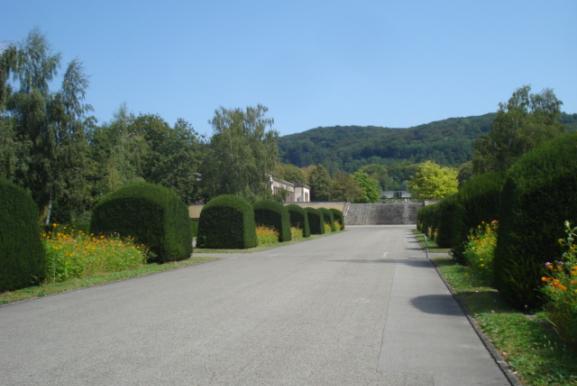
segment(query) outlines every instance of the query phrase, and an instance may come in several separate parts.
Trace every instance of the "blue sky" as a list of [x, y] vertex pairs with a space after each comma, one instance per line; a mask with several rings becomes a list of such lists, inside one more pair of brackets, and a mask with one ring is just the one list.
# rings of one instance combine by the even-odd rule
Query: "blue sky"
[[45, 34], [53, 49], [62, 53], [65, 62], [77, 57], [82, 61], [91, 82], [87, 97], [99, 122], [108, 121], [123, 102], [133, 113], [157, 113], [172, 123], [179, 117], [185, 118], [201, 133], [210, 134], [208, 121], [217, 107], [242, 107], [259, 103], [267, 106], [281, 134], [303, 131], [318, 126], [357, 124], [405, 127], [453, 116], [475, 115], [493, 111], [519, 86], [529, 83], [537, 91], [545, 87], [552, 88], [564, 103], [563, 110], [572, 113], [577, 112], [577, 0], [522, 1], [471, 0], [451, 1], [245, 1], [122, 1], [22, 0], [3, 3], [0, 19], [0, 42], [21, 41], [34, 26]]

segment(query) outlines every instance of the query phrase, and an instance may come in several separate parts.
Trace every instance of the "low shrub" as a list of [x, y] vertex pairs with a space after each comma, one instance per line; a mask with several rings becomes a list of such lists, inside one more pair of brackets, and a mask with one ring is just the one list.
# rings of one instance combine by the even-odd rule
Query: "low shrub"
[[481, 282], [487, 285], [493, 285], [494, 278], [493, 271], [493, 266], [494, 252], [497, 240], [497, 232], [498, 222], [495, 220], [488, 223], [483, 222], [473, 231], [469, 235], [468, 240], [464, 249], [464, 256], [466, 263], [470, 266], [472, 274]]
[[323, 213], [317, 209], [311, 208], [306, 208], [307, 215], [310, 227], [311, 234], [323, 234], [325, 233]]
[[116, 236], [109, 237], [89, 235], [80, 231], [72, 232], [64, 228], [43, 235], [45, 242], [47, 254], [46, 271], [46, 282], [60, 282], [75, 278], [81, 278], [103, 273], [116, 272], [134, 268], [146, 264], [146, 251], [143, 246], [139, 246], [130, 240], [123, 240]]
[[291, 227], [291, 232], [292, 240], [301, 240], [305, 237], [303, 235], [303, 230], [300, 228], [295, 227]]
[[311, 234], [307, 212], [305, 209], [297, 205], [292, 204], [286, 206], [287, 210], [289, 214], [289, 218], [291, 226], [292, 227], [298, 228], [302, 230], [303, 237], [308, 238]]
[[546, 273], [541, 279], [544, 285], [542, 290], [548, 301], [545, 305], [546, 315], [561, 338], [570, 345], [573, 349], [577, 349], [577, 227], [571, 227], [570, 223], [566, 221], [565, 226], [566, 238], [560, 241], [560, 245], [565, 249], [560, 260], [552, 262], [545, 263]]
[[40, 237], [40, 231], [38, 225], [38, 210], [36, 205], [29, 194], [19, 187], [5, 180], [0, 179], [0, 292], [26, 287], [39, 283], [44, 279], [45, 271], [45, 252]]
[[524, 155], [512, 165], [508, 172], [501, 196], [501, 206], [497, 245], [495, 252], [495, 284], [503, 296], [515, 307], [525, 310], [539, 307], [543, 301], [541, 278], [544, 272], [544, 264], [554, 256], [561, 256], [562, 250], [557, 241], [563, 234], [563, 223], [566, 219], [573, 223], [577, 221], [577, 133], [572, 133], [557, 138], [538, 147]]
[[[319, 208], [319, 211], [321, 211], [323, 216], [324, 224], [328, 225], [329, 232], [335, 232], [336, 230], [334, 218], [333, 214], [329, 209], [325, 208]], [[325, 233], [327, 233], [326, 229], [328, 228], [325, 228]]]
[[245, 199], [232, 195], [221, 195], [210, 200], [203, 208], [200, 215], [198, 234], [198, 246], [204, 248], [251, 248], [256, 246], [257, 242], [254, 212], [253, 208]]
[[197, 237], [198, 233], [198, 227], [199, 219], [192, 219], [191, 217], [191, 231], [192, 237]]
[[338, 231], [346, 229], [345, 228], [344, 217], [342, 211], [332, 208], [328, 210], [332, 212], [334, 220], [336, 230]]
[[271, 227], [259, 225], [256, 228], [256, 232], [257, 242], [258, 246], [275, 244], [279, 243], [279, 234], [277, 230]]
[[192, 237], [191, 224], [187, 208], [176, 193], [169, 189], [155, 184], [141, 182], [128, 185], [103, 197], [97, 204], [94, 209], [91, 222], [91, 234], [116, 235], [125, 238], [132, 238], [139, 244], [145, 245], [151, 253], [148, 259], [152, 261], [165, 262], [185, 259], [190, 257], [192, 250]]
[[323, 226], [324, 229], [324, 233], [331, 233], [332, 231], [331, 225], [326, 223], [324, 223]]
[[276, 230], [278, 237], [278, 241], [282, 242], [291, 241], [290, 220], [288, 211], [280, 202], [269, 200], [257, 201], [254, 205], [255, 222], [257, 226], [264, 226]]
[[417, 227], [421, 232], [425, 234], [431, 239], [436, 239], [438, 229], [440, 221], [439, 217], [440, 211], [440, 206], [438, 203], [430, 205], [424, 207], [419, 210], [417, 216]]

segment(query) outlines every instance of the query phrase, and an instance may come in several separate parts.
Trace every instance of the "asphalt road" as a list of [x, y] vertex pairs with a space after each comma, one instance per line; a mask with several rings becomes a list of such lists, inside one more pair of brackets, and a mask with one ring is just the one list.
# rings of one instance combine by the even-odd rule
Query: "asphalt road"
[[353, 227], [342, 233], [258, 253], [227, 255], [219, 261], [136, 279], [0, 307], [0, 385], [398, 385], [509, 385], [423, 253], [416, 246], [408, 226], [376, 226], [372, 227]]

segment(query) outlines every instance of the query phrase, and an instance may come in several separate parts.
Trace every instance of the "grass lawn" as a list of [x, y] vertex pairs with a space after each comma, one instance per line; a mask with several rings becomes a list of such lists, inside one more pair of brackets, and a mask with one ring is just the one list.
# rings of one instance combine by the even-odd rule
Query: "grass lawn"
[[434, 240], [424, 237], [426, 236], [417, 230], [415, 229], [414, 228], [413, 232], [421, 248], [428, 248], [431, 253], [448, 253], [450, 250], [450, 248], [442, 248], [438, 247], [438, 246]]
[[542, 313], [531, 315], [524, 314], [508, 306], [500, 297], [498, 292], [493, 288], [476, 285], [471, 276], [468, 268], [456, 263], [450, 256], [439, 256], [431, 258], [441, 273], [450, 285], [456, 296], [466, 308], [469, 314], [474, 317], [483, 331], [490, 339], [525, 385], [577, 385], [577, 353], [571, 351], [562, 344]]
[[17, 290], [0, 293], [0, 304], [4, 304], [24, 300], [60, 293], [76, 289], [89, 287], [122, 280], [144, 276], [151, 274], [204, 263], [216, 260], [214, 257], [200, 256], [194, 256], [188, 259], [180, 261], [161, 264], [147, 264], [134, 269], [95, 275], [89, 277], [72, 279], [62, 282], [44, 284], [37, 286], [25, 288]]

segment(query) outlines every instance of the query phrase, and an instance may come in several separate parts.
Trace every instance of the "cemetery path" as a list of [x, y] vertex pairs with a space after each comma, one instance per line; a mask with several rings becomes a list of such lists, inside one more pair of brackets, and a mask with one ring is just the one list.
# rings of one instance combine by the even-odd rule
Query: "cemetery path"
[[417, 245], [408, 226], [353, 226], [342, 233], [256, 253], [224, 255], [219, 261], [102, 286], [0, 307], [0, 385], [349, 385], [508, 385], [507, 381], [473, 330], [432, 266]]

